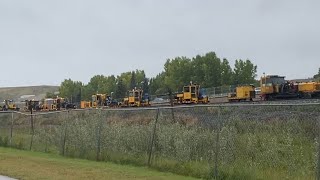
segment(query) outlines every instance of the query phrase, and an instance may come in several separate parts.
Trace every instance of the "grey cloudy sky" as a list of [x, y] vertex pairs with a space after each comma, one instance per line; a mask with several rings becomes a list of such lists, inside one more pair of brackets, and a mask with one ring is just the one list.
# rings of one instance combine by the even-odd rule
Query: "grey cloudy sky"
[[289, 78], [301, 78], [310, 77], [315, 74], [320, 66], [319, 54], [320, 50], [320, 0], [225, 0], [221, 1], [213, 0], [120, 0], [116, 1], [98, 0], [6, 0], [0, 0], [0, 53], [1, 71], [0, 86], [12, 86], [49, 84], [58, 85], [65, 77], [86, 82], [95, 74], [109, 75], [137, 69], [144, 69], [149, 77], [161, 72], [166, 59], [181, 56], [193, 57], [197, 54], [203, 54], [209, 51], [215, 51], [219, 57], [229, 59], [232, 63], [236, 58], [251, 59], [258, 67], [259, 76], [263, 73], [285, 75]]

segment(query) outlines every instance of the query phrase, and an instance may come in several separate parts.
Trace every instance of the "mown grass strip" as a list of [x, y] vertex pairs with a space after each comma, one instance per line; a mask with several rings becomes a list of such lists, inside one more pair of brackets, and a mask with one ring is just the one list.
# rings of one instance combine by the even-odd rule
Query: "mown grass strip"
[[7, 148], [0, 147], [0, 174], [20, 179], [152, 179], [150, 180], [172, 179], [176, 180], [183, 179], [194, 179], [194, 178], [175, 175], [170, 173], [164, 173], [142, 167], [127, 166], [103, 162], [97, 162], [86, 160], [66, 158], [57, 155], [35, 152], [23, 151]]

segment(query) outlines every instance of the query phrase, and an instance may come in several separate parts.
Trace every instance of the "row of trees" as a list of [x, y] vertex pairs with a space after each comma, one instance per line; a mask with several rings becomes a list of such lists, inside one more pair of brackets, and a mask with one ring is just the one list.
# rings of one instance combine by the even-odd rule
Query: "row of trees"
[[122, 74], [116, 77], [114, 75], [108, 76], [100, 75], [96, 75], [90, 79], [89, 84], [84, 84], [79, 81], [74, 81], [70, 79], [67, 79], [62, 82], [60, 86], [60, 96], [66, 97], [75, 102], [78, 102], [82, 100], [90, 100], [92, 94], [99, 93], [106, 93], [116, 98], [121, 98], [126, 96], [126, 92], [130, 89], [134, 89], [135, 87], [139, 88], [143, 88], [145, 92], [149, 92], [148, 88], [149, 84], [148, 77], [147, 79], [144, 70], [137, 70], [135, 71], [122, 73]]
[[164, 66], [164, 71], [155, 77], [150, 79], [150, 89], [152, 94], [156, 94], [165, 92], [169, 89], [175, 91], [179, 91], [183, 85], [187, 84], [191, 81], [201, 84], [203, 88], [215, 87], [224, 85], [247, 84], [252, 84], [257, 83], [255, 79], [257, 71], [257, 66], [253, 64], [250, 60], [236, 60], [234, 68], [231, 68], [229, 61], [226, 58], [222, 59], [218, 58], [214, 52], [209, 52], [203, 56], [199, 55], [193, 58], [181, 57], [177, 57], [173, 59], [168, 59]]
[[223, 85], [246, 84], [252, 84], [256, 82], [255, 78], [257, 70], [257, 66], [253, 64], [250, 60], [236, 60], [233, 69], [228, 60], [218, 58], [214, 52], [210, 52], [204, 55], [198, 55], [193, 58], [181, 57], [177, 57], [173, 59], [168, 59], [164, 66], [164, 71], [152, 78], [148, 78], [143, 70], [139, 70], [123, 73], [117, 76], [111, 75], [112, 76], [97, 75], [91, 78], [90, 82], [87, 84], [69, 79], [62, 82], [60, 88], [60, 96], [67, 97], [73, 101], [78, 102], [81, 100], [89, 100], [94, 93], [107, 93], [115, 98], [121, 98], [125, 97], [128, 90], [136, 87], [141, 88], [146, 92], [153, 95], [166, 93], [170, 91], [175, 92], [181, 90], [183, 86], [187, 84], [191, 81], [202, 85], [203, 88], [215, 87]]

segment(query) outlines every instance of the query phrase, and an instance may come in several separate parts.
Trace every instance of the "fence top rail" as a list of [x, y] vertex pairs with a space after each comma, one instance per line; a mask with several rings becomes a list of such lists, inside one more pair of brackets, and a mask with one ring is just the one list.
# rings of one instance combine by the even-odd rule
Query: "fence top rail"
[[64, 110], [60, 111], [42, 112], [36, 112], [33, 114], [27, 113], [29, 112], [9, 111], [0, 111], [0, 114], [8, 114], [12, 113], [24, 115], [29, 116], [34, 116], [51, 114], [64, 113], [71, 111], [75, 112], [92, 111], [98, 111], [96, 110], [105, 111], [144, 111], [148, 110], [169, 109], [178, 109], [199, 108], [206, 108], [211, 107], [215, 108], [230, 107], [230, 108], [235, 107], [277, 107], [282, 106], [280, 107], [296, 106], [294, 107], [301, 106], [320, 106], [319, 102], [315, 103], [270, 103], [272, 104], [264, 103], [265, 104], [257, 103], [232, 103], [212, 104], [208, 104], [188, 105], [182, 105], [176, 106], [170, 107], [172, 106], [147, 107], [139, 108], [135, 107], [129, 108], [117, 108], [97, 109], [80, 109]]
[[50, 114], [55, 114], [59, 113], [68, 112], [67, 110], [62, 110], [64, 111], [59, 111], [43, 112], [34, 112], [34, 114], [31, 114], [28, 112], [12, 111], [0, 111], [0, 114], [13, 114], [11, 113], [17, 114], [29, 116], [45, 115]]

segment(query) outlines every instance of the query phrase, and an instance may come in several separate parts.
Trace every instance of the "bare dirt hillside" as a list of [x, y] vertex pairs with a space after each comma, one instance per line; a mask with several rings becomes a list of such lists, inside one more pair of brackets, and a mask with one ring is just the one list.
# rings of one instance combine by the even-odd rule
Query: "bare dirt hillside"
[[19, 87], [8, 87], [0, 88], [0, 102], [1, 102], [5, 99], [12, 99], [17, 102], [20, 101], [22, 101], [26, 99], [35, 99], [39, 100], [45, 97], [46, 93], [49, 92], [56, 92], [60, 89], [59, 88], [58, 86], [47, 86], [43, 85], [45, 86], [39, 86]]

